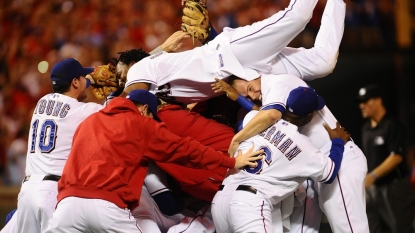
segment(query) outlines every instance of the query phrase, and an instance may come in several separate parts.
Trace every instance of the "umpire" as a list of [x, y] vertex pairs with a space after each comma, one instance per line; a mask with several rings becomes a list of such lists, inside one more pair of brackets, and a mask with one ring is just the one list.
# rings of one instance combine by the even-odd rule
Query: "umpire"
[[370, 233], [376, 233], [383, 232], [385, 227], [389, 228], [389, 231], [395, 233], [413, 233], [415, 195], [410, 185], [406, 157], [406, 148], [407, 138], [405, 128], [399, 120], [393, 117], [388, 113], [386, 108], [384, 94], [377, 85], [370, 85], [361, 88], [357, 97], [363, 118], [367, 119], [362, 129], [362, 148], [367, 158], [368, 166], [368, 173], [366, 177], [366, 197], [367, 215], [369, 223]]

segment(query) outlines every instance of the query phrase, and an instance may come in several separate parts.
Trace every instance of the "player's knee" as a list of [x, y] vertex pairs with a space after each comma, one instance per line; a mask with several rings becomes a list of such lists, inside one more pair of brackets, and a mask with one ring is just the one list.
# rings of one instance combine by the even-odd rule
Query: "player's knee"
[[322, 51], [323, 50], [319, 51], [314, 62], [314, 66], [310, 66], [310, 69], [313, 69], [311, 73], [313, 74], [313, 79], [317, 78], [321, 78], [326, 76], [330, 74], [334, 71], [337, 61], [338, 53], [336, 52], [332, 52]]

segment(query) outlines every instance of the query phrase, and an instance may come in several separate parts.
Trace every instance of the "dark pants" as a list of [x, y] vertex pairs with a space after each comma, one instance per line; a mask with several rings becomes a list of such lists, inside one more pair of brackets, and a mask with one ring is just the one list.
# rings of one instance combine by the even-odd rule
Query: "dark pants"
[[390, 233], [414, 233], [413, 223], [414, 219], [415, 194], [410, 185], [408, 177], [403, 179], [397, 180], [388, 184], [380, 186], [373, 185], [366, 190], [366, 204], [367, 208], [366, 210], [369, 223], [370, 232], [373, 233], [388, 232], [387, 229], [382, 229], [384, 225], [388, 228]]

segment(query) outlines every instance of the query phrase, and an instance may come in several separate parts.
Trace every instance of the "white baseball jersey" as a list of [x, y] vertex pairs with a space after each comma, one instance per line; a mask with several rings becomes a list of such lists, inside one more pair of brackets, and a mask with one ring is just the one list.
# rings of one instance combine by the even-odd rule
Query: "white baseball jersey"
[[[238, 149], [245, 152], [254, 145], [254, 151], [264, 149], [264, 158], [258, 162], [257, 168], [246, 168], [241, 171], [234, 169], [235, 174], [229, 175], [223, 182], [224, 185], [231, 184], [242, 184], [254, 187], [260, 191], [266, 198], [270, 200], [271, 204], [275, 204], [281, 201], [288, 195], [294, 192], [303, 181], [309, 177], [321, 182], [327, 181], [331, 178], [333, 170], [334, 162], [314, 147], [309, 139], [298, 132], [298, 127], [284, 120], [280, 120], [263, 132], [241, 143]], [[249, 120], [256, 114], [256, 110], [248, 114], [244, 120], [244, 125], [246, 118]]]
[[[241, 143], [238, 149], [245, 152], [254, 145], [254, 150], [264, 150], [264, 159], [257, 161], [258, 165], [255, 169], [247, 167], [243, 170], [233, 169], [231, 173], [223, 181], [224, 189], [216, 194], [212, 206], [212, 212], [214, 221], [218, 232], [247, 232], [243, 229], [248, 228], [250, 232], [254, 232], [271, 231], [276, 228], [271, 222], [278, 216], [278, 221], [282, 221], [284, 214], [276, 215], [271, 219], [271, 214], [272, 206], [280, 211], [280, 206], [276, 207], [281, 201], [290, 195], [309, 177], [321, 182], [326, 182], [332, 178], [335, 164], [330, 158], [326, 156], [313, 146], [311, 142], [306, 136], [302, 135], [298, 132], [298, 127], [283, 120], [282, 119], [261, 133]], [[244, 191], [235, 191], [237, 185], [243, 185], [250, 186], [256, 189], [258, 193], [254, 194]], [[252, 111], [244, 118], [244, 124], [256, 115], [257, 111]], [[252, 209], [241, 209], [240, 205], [241, 201], [249, 203]], [[245, 215], [247, 215], [245, 221], [240, 220]], [[281, 226], [276, 232], [282, 232]], [[226, 190], [228, 186], [234, 188]]]
[[42, 180], [47, 175], [61, 175], [72, 145], [72, 141], [74, 133], [77, 127], [87, 116], [100, 110], [104, 106], [93, 103], [82, 103], [75, 99], [65, 95], [55, 93], [46, 95], [39, 100], [33, 114], [28, 140], [28, 144], [26, 168], [26, 176], [30, 176], [29, 180], [25, 181], [22, 186], [18, 199], [18, 210], [15, 214], [18, 232], [44, 232], [46, 229], [54, 211], [57, 203], [57, 181]]
[[31, 122], [31, 127], [28, 140], [28, 146], [26, 168], [26, 175], [35, 175], [33, 174], [44, 175], [51, 174], [60, 176], [61, 175], [72, 145], [72, 139], [77, 126], [88, 116], [102, 109], [104, 106], [93, 103], [83, 103], [73, 98], [60, 94], [55, 93], [46, 95], [39, 100], [35, 109]]
[[278, 12], [269, 18], [251, 25], [234, 29], [226, 28], [213, 40], [201, 47], [192, 50], [174, 54], [160, 53], [148, 57], [133, 65], [128, 72], [126, 86], [136, 83], [151, 83], [150, 91], [162, 90], [169, 95], [184, 103], [200, 102], [218, 95], [212, 91], [210, 85], [215, 82], [214, 78], [224, 79], [233, 74], [247, 80], [251, 80], [260, 76], [258, 72], [263, 73], [272, 73], [274, 58], [303, 29], [311, 17], [317, 0], [291, 0], [290, 5], [283, 11]]
[[[367, 218], [365, 210], [364, 181], [367, 171], [367, 165], [365, 156], [358, 146], [351, 141], [345, 145], [345, 149], [341, 167], [337, 177], [332, 184], [325, 184], [317, 183], [315, 188], [319, 195], [320, 207], [326, 215], [333, 230], [341, 232], [355, 231], [358, 232], [368, 232], [368, 227]], [[263, 105], [261, 109], [275, 108], [275, 105], [279, 105], [285, 108], [285, 103], [291, 90], [299, 86], [308, 86], [304, 81], [291, 75], [262, 75], [261, 82], [262, 101]], [[324, 108], [314, 113], [313, 119], [306, 125], [300, 128], [299, 132], [305, 135], [312, 141], [313, 145], [327, 155], [329, 154], [330, 144], [331, 141], [327, 132], [323, 126], [324, 123], [328, 124], [331, 128], [335, 128], [337, 120], [326, 106]], [[314, 204], [318, 202], [311, 202], [315, 193], [311, 193], [312, 189], [308, 189], [307, 193], [311, 197], [305, 200], [311, 201], [303, 205], [307, 207], [307, 212], [314, 213], [321, 210]], [[302, 232], [308, 227], [303, 224], [293, 224], [299, 228], [290, 229], [293, 232]], [[304, 208], [297, 208], [296, 211], [303, 212], [295, 215], [309, 217], [304, 213]], [[310, 226], [312, 232], [318, 231], [318, 227], [314, 226]], [[304, 182], [304, 189], [308, 185]], [[309, 221], [301, 219], [303, 223]], [[343, 216], [340, 219], [339, 215]]]

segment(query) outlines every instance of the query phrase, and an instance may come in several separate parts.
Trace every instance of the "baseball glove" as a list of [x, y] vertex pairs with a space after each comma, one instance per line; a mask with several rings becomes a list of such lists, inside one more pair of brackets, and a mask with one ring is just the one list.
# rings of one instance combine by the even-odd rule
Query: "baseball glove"
[[183, 9], [182, 23], [181, 26], [182, 31], [187, 32], [194, 38], [201, 40], [205, 39], [209, 36], [210, 30], [210, 25], [208, 13], [207, 8], [205, 4], [202, 0], [187, 0]]
[[115, 91], [119, 88], [121, 84], [121, 80], [118, 80], [115, 74], [115, 68], [113, 65], [109, 64], [107, 65], [97, 66], [93, 67], [95, 68], [93, 72], [88, 75], [87, 76], [87, 77], [91, 82], [92, 91], [98, 100], [101, 100], [105, 98], [111, 93]]

